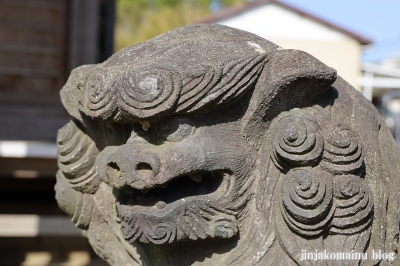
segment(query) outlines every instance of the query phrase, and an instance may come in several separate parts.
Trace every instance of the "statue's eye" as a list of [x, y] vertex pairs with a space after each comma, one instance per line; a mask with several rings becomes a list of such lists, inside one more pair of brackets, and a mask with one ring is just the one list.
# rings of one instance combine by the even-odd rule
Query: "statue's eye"
[[187, 137], [192, 134], [193, 134], [194, 130], [194, 127], [192, 122], [189, 118], [183, 117], [176, 117], [158, 125], [157, 126], [156, 131], [159, 136], [164, 140], [175, 142], [179, 141]]
[[120, 145], [125, 144], [130, 135], [131, 127], [130, 125], [107, 122], [106, 121], [105, 126], [105, 127], [109, 144], [112, 145]]

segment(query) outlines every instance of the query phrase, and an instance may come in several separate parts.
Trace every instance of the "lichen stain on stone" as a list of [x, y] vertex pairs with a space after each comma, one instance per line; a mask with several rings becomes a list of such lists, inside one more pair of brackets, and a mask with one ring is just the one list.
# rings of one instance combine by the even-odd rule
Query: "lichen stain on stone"
[[140, 124], [142, 125], [142, 129], [147, 132], [151, 126], [150, 122], [146, 121], [141, 121]]
[[249, 41], [247, 41], [248, 44], [254, 48], [257, 48], [254, 50], [260, 54], [266, 53], [266, 51], [260, 46], [256, 43]]

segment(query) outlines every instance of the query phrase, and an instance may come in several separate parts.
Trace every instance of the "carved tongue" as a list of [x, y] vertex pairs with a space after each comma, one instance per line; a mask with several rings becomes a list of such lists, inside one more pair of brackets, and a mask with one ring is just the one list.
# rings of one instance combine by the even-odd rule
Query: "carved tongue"
[[198, 173], [196, 174], [190, 174], [189, 177], [196, 182], [201, 182], [202, 178], [202, 175]]

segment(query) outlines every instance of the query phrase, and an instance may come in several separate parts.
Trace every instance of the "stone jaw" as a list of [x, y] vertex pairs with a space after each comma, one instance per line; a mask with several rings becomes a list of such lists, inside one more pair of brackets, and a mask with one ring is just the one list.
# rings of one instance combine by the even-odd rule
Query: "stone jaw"
[[[73, 118], [58, 134], [60, 172], [57, 176], [56, 197], [59, 204], [77, 226], [87, 231], [89, 240], [96, 252], [111, 265], [276, 265], [277, 260], [286, 265], [310, 265], [301, 259], [302, 250], [326, 250], [330, 252], [366, 252], [379, 249], [389, 252], [397, 252], [399, 230], [397, 176], [400, 169], [398, 152], [388, 130], [372, 106], [339, 77], [335, 84], [336, 72], [304, 52], [292, 50], [279, 50], [277, 46], [251, 34], [219, 25], [192, 25], [175, 30], [144, 43], [123, 49], [102, 64], [82, 67], [75, 70], [61, 92], [62, 102]], [[357, 260], [351, 265], [360, 265]]]

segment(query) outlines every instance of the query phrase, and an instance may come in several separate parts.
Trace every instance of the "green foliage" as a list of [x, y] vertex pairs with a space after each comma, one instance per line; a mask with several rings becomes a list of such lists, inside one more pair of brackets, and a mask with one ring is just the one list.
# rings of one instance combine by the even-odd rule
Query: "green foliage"
[[[162, 33], [170, 30], [199, 20], [211, 14], [209, 7], [211, 0], [116, 0], [117, 4], [116, 8], [117, 16], [115, 36], [115, 49], [118, 50], [123, 47], [133, 44], [142, 42]], [[243, 3], [246, 0], [221, 0], [221, 4], [225, 7]]]
[[223, 7], [226, 7], [233, 6], [242, 4], [246, 1], [240, 0], [221, 0], [221, 3]]

